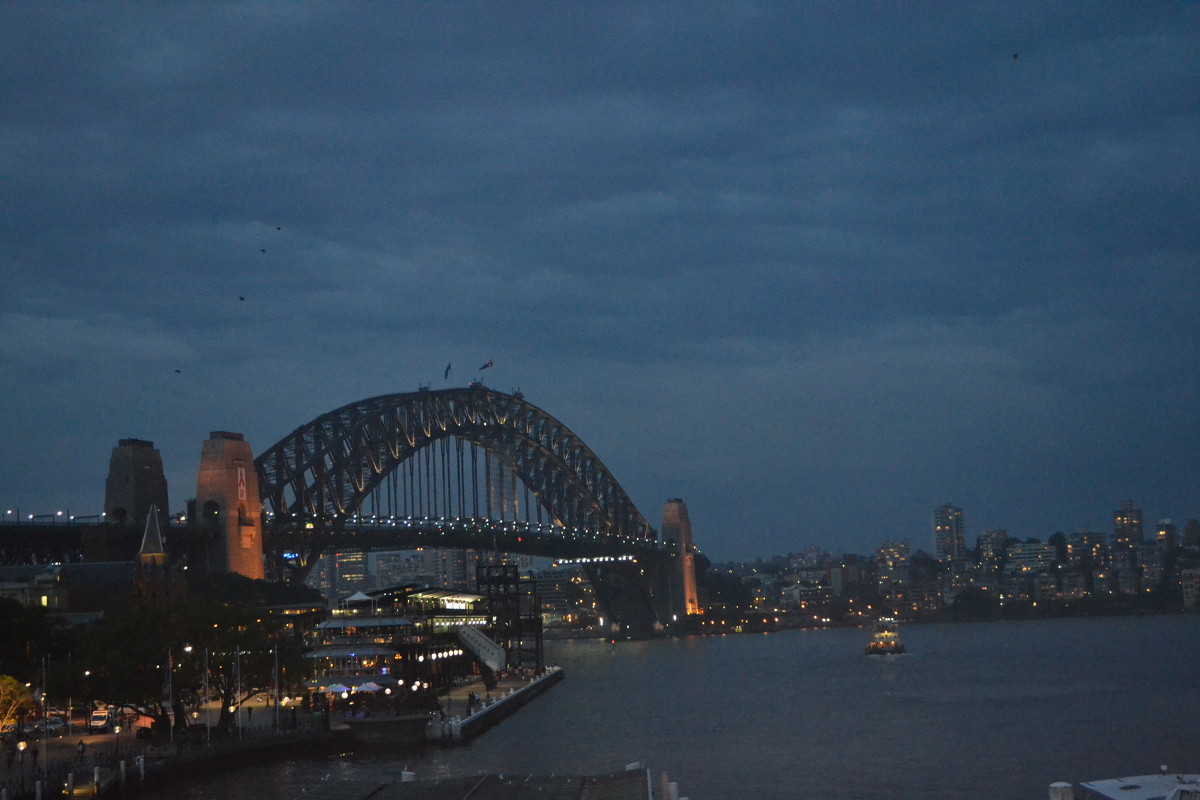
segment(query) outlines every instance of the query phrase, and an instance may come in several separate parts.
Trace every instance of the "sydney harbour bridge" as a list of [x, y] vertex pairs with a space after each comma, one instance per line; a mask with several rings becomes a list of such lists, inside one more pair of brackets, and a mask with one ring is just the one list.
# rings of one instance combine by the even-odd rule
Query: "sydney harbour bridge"
[[680, 576], [690, 543], [660, 537], [593, 451], [565, 425], [516, 394], [505, 394], [475, 384], [464, 388], [384, 395], [343, 406], [299, 427], [254, 459], [264, 511], [265, 550], [277, 569], [292, 569], [302, 576], [324, 551], [438, 546], [577, 559], [582, 562], [611, 616], [636, 627], [682, 615], [685, 602]]
[[[666, 514], [661, 538], [594, 452], [561, 422], [525, 400], [521, 393], [505, 394], [474, 383], [467, 387], [384, 395], [355, 402], [324, 414], [299, 427], [254, 458], [253, 478], [261, 504], [262, 549], [269, 579], [303, 580], [323, 553], [427, 547], [467, 548], [487, 552], [537, 555], [580, 562], [591, 581], [603, 611], [611, 620], [634, 629], [668, 623], [695, 609], [694, 552], [684, 510], [682, 530], [677, 517]], [[235, 528], [256, 511], [237, 501], [206, 501], [198, 496], [190, 527], [201, 530], [224, 515]], [[245, 498], [245, 475], [239, 487]], [[16, 533], [6, 526], [5, 539]]]

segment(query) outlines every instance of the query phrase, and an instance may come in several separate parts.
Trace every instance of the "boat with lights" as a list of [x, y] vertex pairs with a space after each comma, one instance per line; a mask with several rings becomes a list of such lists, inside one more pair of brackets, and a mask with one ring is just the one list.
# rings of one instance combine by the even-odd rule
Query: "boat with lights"
[[906, 652], [906, 647], [900, 640], [897, 623], [893, 618], [881, 618], [871, 627], [871, 639], [865, 649], [866, 655], [898, 655]]

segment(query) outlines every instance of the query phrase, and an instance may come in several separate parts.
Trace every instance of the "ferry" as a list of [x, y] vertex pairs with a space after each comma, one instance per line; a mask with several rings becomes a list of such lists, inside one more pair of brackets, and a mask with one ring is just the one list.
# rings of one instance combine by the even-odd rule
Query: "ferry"
[[889, 618], [882, 618], [871, 627], [871, 640], [866, 647], [865, 651], [867, 655], [898, 655], [906, 652], [905, 646], [900, 640], [896, 620]]

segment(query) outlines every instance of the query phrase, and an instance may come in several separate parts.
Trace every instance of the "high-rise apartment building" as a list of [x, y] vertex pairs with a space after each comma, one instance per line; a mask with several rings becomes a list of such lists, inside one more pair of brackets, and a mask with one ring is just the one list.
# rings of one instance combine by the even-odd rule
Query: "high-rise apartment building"
[[963, 520], [963, 511], [949, 503], [945, 503], [934, 510], [933, 519], [933, 530], [935, 555], [938, 560], [944, 562], [955, 562], [964, 558], [966, 553], [965, 540], [965, 530]]
[[1200, 546], [1200, 520], [1189, 518], [1185, 524], [1182, 533], [1182, 544], [1185, 546]]
[[1157, 524], [1155, 534], [1155, 540], [1161, 550], [1169, 550], [1175, 547], [1178, 542], [1178, 537], [1177, 530], [1171, 519], [1160, 519]]
[[1107, 563], [1106, 538], [1103, 532], [1093, 532], [1085, 529], [1069, 534], [1066, 539], [1068, 560], [1074, 563], [1087, 563], [1095, 567]]
[[359, 550], [337, 551], [331, 554], [333, 577], [333, 589], [337, 597], [343, 597], [366, 589], [366, 552]]
[[1008, 548], [1006, 570], [1010, 572], [1025, 572], [1045, 570], [1053, 565], [1056, 554], [1056, 549], [1054, 545], [1032, 541], [1014, 543]]
[[1132, 501], [1127, 500], [1122, 503], [1121, 507], [1113, 512], [1114, 527], [1113, 540], [1115, 548], [1134, 547], [1142, 542], [1144, 538], [1141, 509], [1134, 508]]
[[1008, 529], [987, 529], [977, 539], [976, 545], [977, 557], [981, 563], [997, 564], [1004, 556], [1006, 544], [1010, 536]]
[[911, 554], [910, 544], [908, 538], [899, 540], [887, 541], [880, 545], [876, 552], [876, 558], [878, 581], [881, 586], [892, 584], [906, 584], [909, 579], [909, 561]]

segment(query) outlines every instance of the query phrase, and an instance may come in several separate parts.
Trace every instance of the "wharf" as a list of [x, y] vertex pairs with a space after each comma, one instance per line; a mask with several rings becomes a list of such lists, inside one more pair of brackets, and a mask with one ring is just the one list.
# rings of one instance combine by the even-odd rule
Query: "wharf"
[[550, 667], [540, 674], [513, 672], [501, 677], [494, 688], [487, 692], [479, 680], [453, 687], [438, 696], [438, 710], [399, 714], [386, 712], [334, 715], [329, 718], [330, 730], [344, 734], [341, 746], [356, 749], [407, 750], [433, 745], [450, 746], [466, 744], [562, 679], [564, 675], [560, 667]]
[[[477, 708], [469, 704], [469, 697], [475, 687], [458, 687], [446, 697], [445, 721], [432, 722], [426, 729], [428, 741], [449, 746], [464, 744], [485, 731], [564, 678], [562, 669], [554, 665], [538, 675], [510, 677], [499, 682], [495, 689], [479, 699]], [[454, 715], [454, 708], [462, 708], [465, 713], [461, 715]]]

